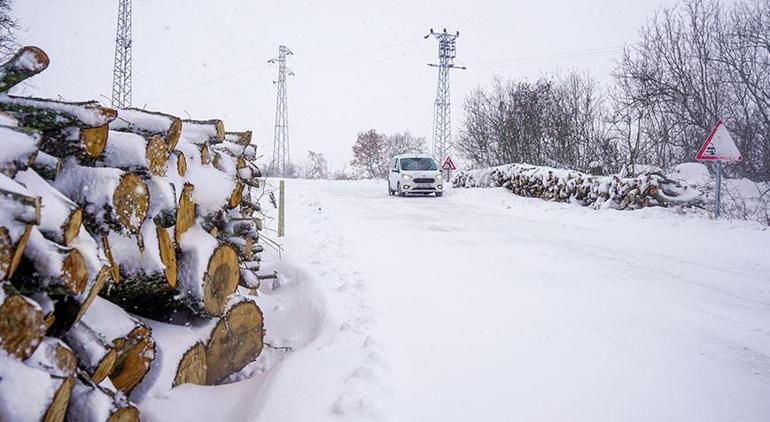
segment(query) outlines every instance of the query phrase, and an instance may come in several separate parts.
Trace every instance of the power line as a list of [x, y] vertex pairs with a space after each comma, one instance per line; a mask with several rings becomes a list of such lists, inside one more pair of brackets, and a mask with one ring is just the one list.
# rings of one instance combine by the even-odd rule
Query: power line
[[262, 63], [258, 63], [229, 74], [218, 77], [214, 79], [175, 91], [153, 99], [148, 100], [147, 102], [155, 102], [164, 99], [172, 97], [218, 82], [247, 72], [263, 65]]
[[589, 58], [598, 57], [615, 54], [623, 50], [623, 46], [614, 46], [610, 47], [603, 47], [579, 50], [547, 54], [516, 57], [473, 62], [469, 63], [477, 67], [498, 67], [519, 64], [536, 64], [553, 62], [583, 58]]

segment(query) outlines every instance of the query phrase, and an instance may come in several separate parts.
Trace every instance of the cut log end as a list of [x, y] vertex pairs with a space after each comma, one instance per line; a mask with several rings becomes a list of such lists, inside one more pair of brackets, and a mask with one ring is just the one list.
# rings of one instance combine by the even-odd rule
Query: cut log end
[[5, 280], [9, 272], [13, 258], [14, 246], [13, 241], [8, 231], [5, 227], [0, 227], [0, 280]]
[[243, 195], [244, 184], [240, 181], [237, 181], [235, 188], [232, 192], [227, 205], [228, 209], [233, 209], [237, 207], [241, 202]]
[[97, 158], [101, 155], [105, 148], [108, 140], [109, 124], [94, 128], [85, 128], [80, 130], [80, 140], [86, 153], [93, 158]]
[[145, 327], [138, 327], [127, 336], [128, 337], [117, 342], [118, 355], [118, 359], [114, 369], [109, 377], [116, 389], [128, 395], [141, 381], [149, 370], [151, 364], [155, 355], [155, 344], [150, 334], [150, 330]]
[[181, 192], [176, 214], [176, 221], [174, 237], [178, 245], [182, 236], [195, 222], [195, 205], [192, 199], [192, 194], [194, 187], [192, 184], [186, 183]]
[[177, 156], [177, 170], [178, 174], [180, 177], [184, 177], [187, 171], [187, 164], [185, 155], [180, 151]]
[[46, 327], [43, 312], [31, 302], [18, 294], [6, 298], [0, 306], [0, 347], [9, 354], [23, 360], [32, 355], [45, 334]]
[[75, 381], [71, 377], [63, 380], [54, 394], [53, 398], [44, 416], [43, 421], [46, 422], [56, 422], [63, 421], [65, 418], [68, 405]]
[[113, 194], [113, 206], [118, 222], [132, 233], [138, 234], [142, 224], [147, 216], [149, 205], [149, 198], [148, 189], [146, 185], [138, 175], [131, 173], [126, 173], [121, 177], [120, 182]]
[[83, 216], [83, 212], [81, 208], [76, 208], [70, 215], [65, 222], [62, 228], [63, 237], [64, 245], [69, 246], [72, 241], [78, 236], [82, 222]]
[[207, 271], [204, 277], [204, 308], [207, 314], [212, 315], [222, 315], [225, 310], [226, 304], [229, 297], [237, 288], [240, 275], [237, 252], [230, 245], [220, 245], [214, 252], [209, 261]]
[[63, 261], [62, 274], [61, 276], [65, 286], [74, 294], [77, 295], [81, 294], [85, 289], [88, 279], [88, 273], [84, 258], [80, 252], [76, 249], [68, 251]]
[[180, 118], [175, 118], [172, 123], [169, 129], [168, 136], [166, 140], [169, 150], [173, 150], [177, 145], [181, 135], [182, 129], [182, 122]]
[[225, 316], [218, 322], [206, 347], [207, 353], [206, 363], [207, 367], [207, 385], [216, 385], [242, 369], [257, 358], [263, 349], [263, 318], [262, 313], [258, 306], [252, 301], [243, 301], [230, 308]]
[[178, 365], [176, 375], [173, 383], [173, 387], [187, 383], [198, 385], [206, 385], [206, 350], [204, 345], [199, 342], [189, 349], [183, 356]]
[[149, 174], [156, 176], [165, 176], [168, 167], [169, 151], [166, 143], [160, 136], [153, 136], [147, 141], [146, 152]]
[[174, 289], [177, 285], [177, 263], [175, 247], [171, 238], [167, 231], [156, 222], [156, 230], [159, 247], [161, 261], [165, 267], [164, 274], [169, 285]]

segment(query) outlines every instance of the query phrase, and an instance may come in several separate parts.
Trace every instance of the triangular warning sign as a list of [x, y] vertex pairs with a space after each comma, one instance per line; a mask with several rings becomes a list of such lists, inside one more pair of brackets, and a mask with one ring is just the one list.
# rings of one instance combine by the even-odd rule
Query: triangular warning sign
[[707, 161], [741, 161], [742, 157], [735, 143], [726, 128], [721, 118], [712, 130], [710, 134], [696, 156], [696, 160]]
[[446, 171], [447, 170], [455, 170], [457, 169], [452, 159], [448, 156], [447, 156], [442, 165], [441, 168]]

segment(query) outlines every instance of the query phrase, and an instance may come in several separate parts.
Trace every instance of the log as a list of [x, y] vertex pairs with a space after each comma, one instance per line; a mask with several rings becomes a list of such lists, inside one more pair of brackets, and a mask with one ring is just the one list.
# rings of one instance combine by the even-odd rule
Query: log
[[107, 378], [114, 368], [116, 364], [118, 353], [112, 345], [110, 340], [105, 338], [87, 324], [81, 321], [75, 324], [64, 336], [65, 340], [73, 349], [80, 367], [93, 379], [97, 382], [100, 382]]
[[88, 271], [83, 256], [77, 249], [60, 245], [45, 238], [37, 228], [33, 228], [28, 240], [23, 257], [13, 281], [15, 286], [25, 292], [40, 291], [40, 290], [58, 295], [73, 296], [79, 295], [85, 291], [89, 277]]
[[54, 181], [60, 169], [60, 165], [61, 161], [56, 157], [41, 151], [36, 154], [35, 158], [31, 164], [31, 168], [40, 175], [40, 176], [49, 181]]
[[226, 132], [224, 139], [231, 142], [244, 146], [251, 144], [252, 138], [252, 131], [246, 131], [242, 132]]
[[222, 142], [225, 138], [224, 124], [221, 120], [215, 119], [203, 121], [199, 120], [182, 120], [182, 138], [184, 138], [195, 144], [212, 143], [217, 143]]
[[45, 237], [67, 247], [78, 235], [82, 221], [82, 209], [52, 186], [32, 169], [17, 173], [16, 180], [40, 197], [42, 202], [42, 209], [40, 223], [38, 228]]
[[138, 422], [140, 418], [140, 413], [136, 406], [128, 401], [124, 395], [119, 393], [111, 386], [106, 386], [98, 384], [84, 373], [78, 373], [67, 409], [66, 419], [70, 422]]
[[177, 117], [162, 113], [132, 108], [118, 110], [118, 117], [110, 123], [110, 129], [125, 132], [129, 132], [140, 135], [146, 138], [157, 136], [161, 138], [165, 141], [168, 150], [173, 150], [176, 146], [181, 134], [182, 126], [182, 121]]
[[32, 355], [45, 334], [45, 324], [43, 312], [35, 302], [28, 298], [11, 292], [7, 285], [0, 285], [0, 349], [19, 359], [25, 359]]
[[80, 166], [70, 157], [62, 163], [61, 171], [54, 183], [54, 187], [85, 209], [84, 221], [88, 230], [92, 233], [100, 233], [113, 230], [117, 232], [138, 235], [142, 224], [147, 216], [149, 205], [149, 194], [147, 186], [139, 175], [117, 169], [86, 167]]
[[7, 224], [8, 220], [30, 225], [39, 225], [41, 216], [41, 202], [39, 197], [27, 189], [22, 185], [0, 173], [0, 217], [0, 221]]
[[[30, 235], [34, 226], [30, 225], [25, 225], [13, 222], [8, 222], [5, 227], [0, 226], [0, 280], [9, 280], [14, 274], [20, 263]], [[0, 216], [2, 216], [2, 211], [0, 211]]]
[[[96, 298], [88, 311], [70, 333], [77, 327], [86, 327], [103, 341], [84, 344], [100, 344], [106, 348], [114, 350], [117, 354], [114, 365], [108, 375], [115, 388], [128, 396], [135, 386], [143, 379], [155, 357], [155, 344], [149, 328], [127, 314], [123, 309], [101, 298]], [[78, 349], [68, 337], [68, 342], [78, 354]]]
[[45, 337], [41, 342], [34, 354], [24, 361], [27, 366], [43, 370], [54, 376], [63, 378], [74, 377], [77, 369], [77, 358], [72, 349], [59, 339], [50, 337]]
[[41, 150], [51, 155], [61, 158], [65, 158], [69, 156], [75, 156], [83, 160], [88, 160], [97, 159], [104, 151], [108, 143], [109, 133], [109, 127], [107, 124], [93, 128], [71, 127], [52, 129], [43, 132], [43, 136], [40, 147]]
[[75, 127], [80, 128], [98, 128], [106, 126], [117, 117], [117, 111], [109, 108], [104, 107], [95, 101], [78, 103], [57, 101], [48, 99], [15, 97], [0, 93], [0, 110], [8, 114], [17, 120], [20, 126], [45, 131]]
[[178, 210], [176, 188], [174, 184], [163, 178], [156, 176], [144, 179], [149, 191], [148, 220], [151, 219], [166, 229], [175, 225]]
[[4, 126], [0, 126], [0, 173], [12, 178], [20, 171], [27, 169], [33, 163], [38, 152], [41, 137], [39, 132], [32, 130]]
[[112, 285], [104, 294], [108, 299], [136, 313], [144, 315], [152, 315], [158, 306], [157, 302], [165, 300], [167, 295], [171, 295], [177, 285], [177, 265], [175, 247], [167, 230], [156, 223], [148, 220], [142, 227], [142, 236], [144, 240], [144, 250], [140, 250], [139, 246], [133, 240], [113, 233], [109, 234], [109, 243], [120, 271], [120, 283]]
[[28, 46], [22, 48], [8, 61], [0, 66], [0, 92], [6, 92], [21, 82], [45, 70], [49, 64], [49, 58], [43, 50], [37, 47], [32, 46]]
[[115, 131], [110, 131], [109, 140], [103, 152], [95, 164], [101, 167], [112, 167], [149, 176], [164, 176], [167, 170], [169, 154], [165, 141], [160, 136], [153, 136], [146, 139], [142, 136], [130, 133]]
[[183, 236], [179, 244], [180, 249], [178, 274], [180, 297], [193, 311], [210, 316], [219, 316], [224, 313], [228, 298], [237, 288], [239, 276], [238, 258], [235, 249], [228, 245], [221, 245], [211, 236], [198, 226], [189, 229]]
[[54, 375], [42, 369], [28, 366], [10, 356], [0, 354], [0, 420], [7, 421], [30, 421], [59, 422], [64, 420], [74, 381], [73, 377], [62, 377]]
[[216, 325], [206, 346], [207, 380], [207, 385], [217, 385], [255, 360], [262, 351], [264, 335], [262, 312], [253, 301], [243, 298], [234, 301], [220, 321]]

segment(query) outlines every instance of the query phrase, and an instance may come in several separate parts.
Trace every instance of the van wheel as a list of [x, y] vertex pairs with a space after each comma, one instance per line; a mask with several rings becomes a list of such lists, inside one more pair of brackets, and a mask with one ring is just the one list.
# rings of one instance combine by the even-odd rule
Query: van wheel
[[400, 182], [398, 182], [397, 185], [397, 190], [398, 196], [403, 197], [405, 196], [405, 192], [402, 191], [401, 188]]
[[443, 196], [443, 192], [437, 192], [435, 193], [436, 197], [441, 197]]
[[394, 195], [394, 191], [391, 188], [389, 183], [388, 181], [388, 185], [387, 188], [389, 196], [393, 196]]

